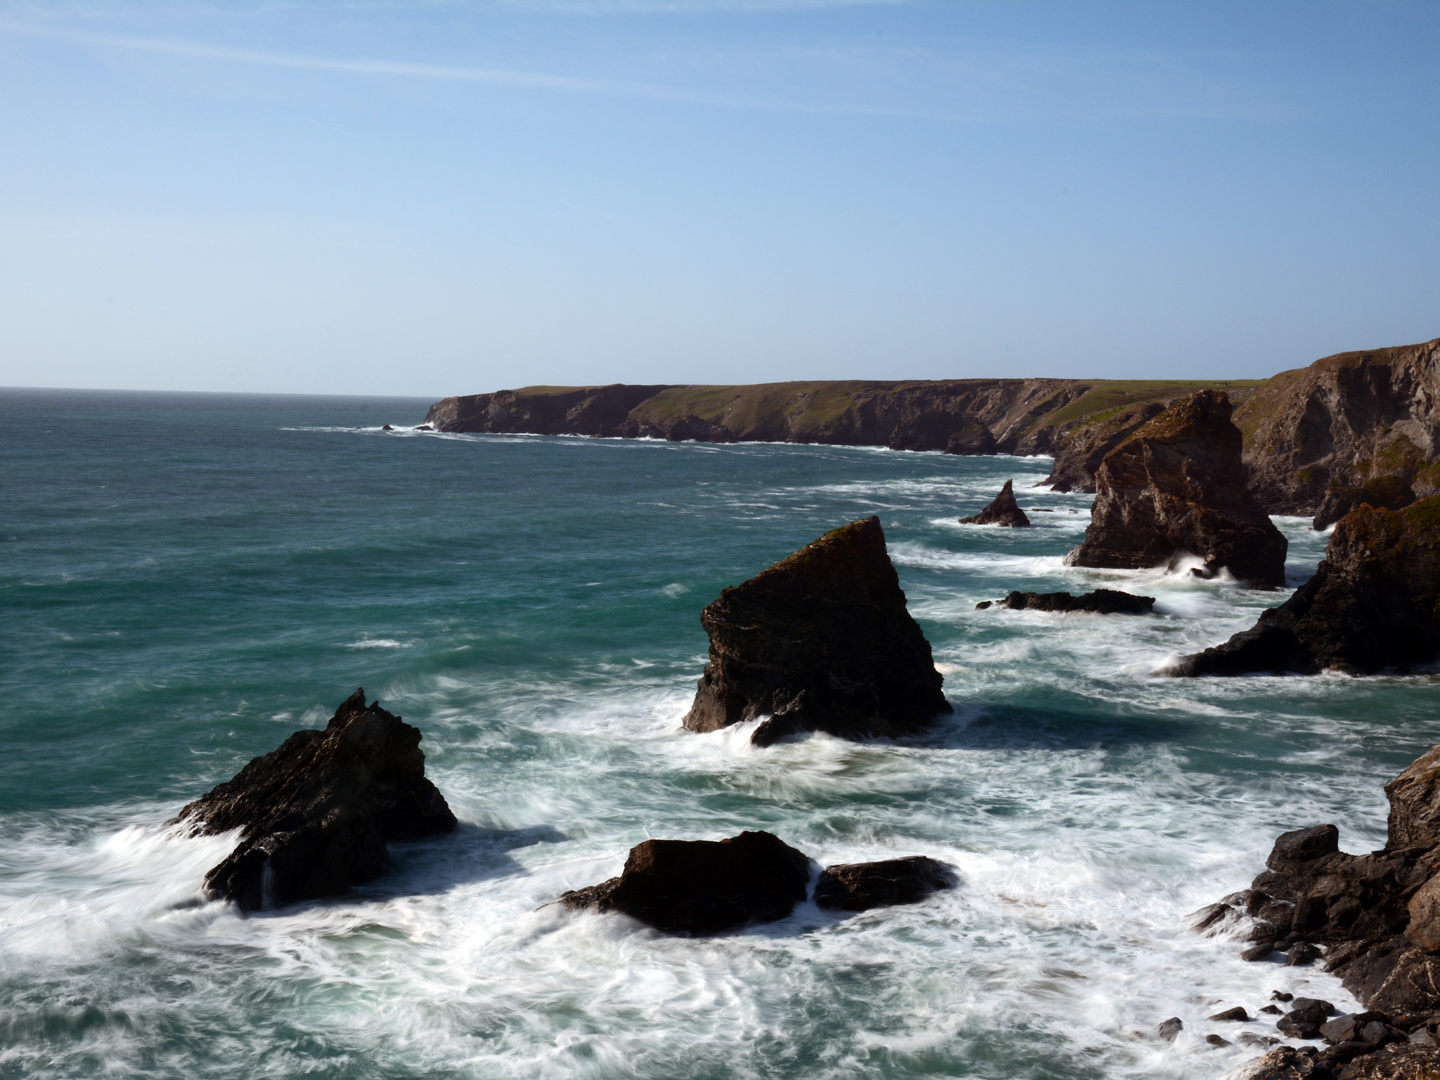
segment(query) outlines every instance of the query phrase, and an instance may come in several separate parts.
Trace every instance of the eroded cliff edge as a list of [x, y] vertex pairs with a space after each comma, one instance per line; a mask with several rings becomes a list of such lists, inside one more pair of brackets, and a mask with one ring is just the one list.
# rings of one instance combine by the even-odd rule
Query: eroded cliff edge
[[534, 387], [447, 398], [431, 406], [425, 424], [447, 432], [558, 434], [720, 442], [763, 441], [877, 446], [958, 453], [1054, 454], [1051, 481], [1059, 490], [1094, 492], [1094, 474], [1104, 456], [1165, 407], [1204, 388], [1224, 391], [1235, 406], [1234, 421], [1243, 434], [1243, 458], [1248, 486], [1268, 513], [1316, 515], [1327, 502], [1350, 509], [1349, 494], [1380, 482], [1422, 498], [1440, 491], [1440, 342], [1439, 338], [1421, 344], [1337, 354], [1263, 380], [1223, 381], [1030, 379], [784, 382], [741, 386], [621, 385], [582, 387]]

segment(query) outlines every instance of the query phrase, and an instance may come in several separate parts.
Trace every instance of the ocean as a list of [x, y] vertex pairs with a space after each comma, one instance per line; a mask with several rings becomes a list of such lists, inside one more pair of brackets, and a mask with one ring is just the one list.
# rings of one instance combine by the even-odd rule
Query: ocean
[[[1206, 1022], [1233, 1004], [1255, 1013], [1276, 989], [1355, 1004], [1322, 970], [1240, 961], [1241, 942], [1192, 933], [1189, 913], [1249, 883], [1281, 830], [1334, 821], [1349, 852], [1383, 843], [1386, 807], [1381, 785], [1440, 737], [1435, 676], [1171, 680], [1151, 673], [1167, 659], [1223, 640], [1284, 596], [1186, 576], [1064, 568], [1060, 558], [1083, 537], [1091, 497], [1047, 491], [1048, 458], [968, 458], [867, 448], [417, 434], [428, 400], [0, 391], [0, 1077], [633, 1078], [1221, 1078], [1260, 1050], [1207, 1044], [1205, 1035], [1275, 1034], [1273, 1025]], [[921, 738], [854, 744], [820, 735], [758, 751], [746, 727], [698, 736], [679, 727], [707, 655], [698, 612], [714, 597], [833, 527], [878, 513], [912, 613], [931, 642], [954, 711]], [[392, 848], [393, 872], [341, 899], [246, 917], [201, 895], [202, 878], [233, 841], [181, 837], [163, 825], [180, 807], [302, 727], [319, 727], [357, 686], [423, 731], [428, 772], [462, 822], [454, 834]], [[711, 938], [666, 937], [621, 917], [571, 912], [550, 901], [618, 873], [628, 848], [646, 838], [717, 839], [747, 829], [768, 829], [824, 864], [924, 853], [956, 866], [960, 886], [918, 904], [841, 917], [803, 903], [787, 921]], [[1157, 616], [1133, 618], [974, 610], [1012, 589], [1082, 591], [1103, 585], [1157, 596]], [[1010, 478], [1035, 529], [960, 527]], [[1303, 518], [1276, 518], [1290, 540], [1290, 587], [1312, 573], [1326, 542]], [[1186, 1027], [1172, 1044], [1153, 1037], [1154, 1025], [1174, 1014]]]

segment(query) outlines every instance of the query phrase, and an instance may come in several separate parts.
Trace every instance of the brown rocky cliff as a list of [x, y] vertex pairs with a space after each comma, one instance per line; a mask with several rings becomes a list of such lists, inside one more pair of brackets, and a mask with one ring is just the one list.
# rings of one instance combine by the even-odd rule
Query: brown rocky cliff
[[709, 659], [684, 726], [700, 733], [768, 715], [751, 740], [764, 746], [787, 734], [817, 730], [852, 739], [905, 734], [921, 730], [940, 714], [952, 711], [941, 692], [943, 678], [934, 667], [930, 646], [907, 609], [878, 518], [871, 517], [837, 529], [740, 585], [728, 588], [702, 612], [701, 621], [710, 639]]
[[1088, 567], [1137, 569], [1176, 564], [1186, 554], [1200, 557], [1208, 574], [1227, 568], [1237, 579], [1258, 586], [1283, 585], [1286, 541], [1245, 487], [1241, 463], [1241, 434], [1231, 421], [1231, 405], [1225, 393], [1205, 389], [1167, 408], [1105, 456], [1096, 477], [1097, 494], [1085, 541], [1067, 556], [1068, 564]]
[[1236, 410], [1236, 422], [1246, 434], [1245, 459], [1249, 484], [1259, 500], [1274, 513], [1316, 514], [1332, 488], [1356, 488], [1375, 476], [1399, 476], [1421, 498], [1440, 491], [1440, 338], [1422, 344], [1341, 354], [1275, 376]]

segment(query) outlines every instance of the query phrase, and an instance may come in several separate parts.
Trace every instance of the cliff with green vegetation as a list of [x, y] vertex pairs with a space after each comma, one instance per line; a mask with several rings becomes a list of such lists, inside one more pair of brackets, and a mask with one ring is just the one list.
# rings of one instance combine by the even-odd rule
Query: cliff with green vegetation
[[435, 431], [552, 434], [721, 442], [764, 441], [876, 446], [966, 454], [1049, 454], [1056, 458], [1049, 482], [1060, 490], [1091, 491], [1102, 458], [1170, 404], [1205, 388], [1223, 391], [1235, 407], [1234, 421], [1243, 433], [1246, 479], [1263, 507], [1273, 513], [1333, 514], [1331, 521], [1379, 490], [1386, 492], [1387, 505], [1440, 491], [1440, 343], [1440, 339], [1418, 345], [1341, 354], [1260, 381], [999, 379], [916, 381], [812, 381], [746, 385], [540, 386], [444, 399], [431, 407], [425, 423]]

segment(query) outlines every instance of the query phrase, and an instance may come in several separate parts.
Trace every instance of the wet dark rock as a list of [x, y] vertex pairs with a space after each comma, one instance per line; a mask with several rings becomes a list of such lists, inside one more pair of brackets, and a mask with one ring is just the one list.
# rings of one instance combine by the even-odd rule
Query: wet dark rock
[[1184, 1028], [1183, 1021], [1177, 1017], [1171, 1017], [1161, 1022], [1156, 1029], [1156, 1034], [1163, 1040], [1173, 1042], [1176, 1037]]
[[1328, 1075], [1328, 1071], [1324, 1073], [1317, 1073], [1316, 1065], [1317, 1051], [1311, 1047], [1280, 1046], [1268, 1052], [1245, 1073], [1245, 1080], [1301, 1080], [1322, 1075]]
[[1275, 945], [1273, 941], [1267, 941], [1242, 951], [1240, 955], [1242, 960], [1249, 962], [1257, 962], [1268, 958], [1275, 950]]
[[1218, 1047], [1225, 1047], [1235, 1045], [1230, 1041], [1217, 1034], [1212, 1033], [1207, 1035], [1205, 1038], [1206, 1043]]
[[395, 430], [393, 426], [389, 424], [382, 425], [382, 430], [387, 431], [391, 431]]
[[1241, 1045], [1255, 1047], [1267, 1047], [1281, 1044], [1281, 1039], [1271, 1036], [1260, 1035], [1250, 1032], [1242, 1032], [1237, 1035], [1237, 1040]]
[[1224, 393], [1206, 389], [1176, 403], [1138, 429], [1105, 456], [1096, 475], [1096, 499], [1084, 542], [1065, 558], [1071, 566], [1136, 569], [1164, 566], [1174, 569], [1187, 555], [1201, 558], [1203, 575], [1212, 576], [1225, 567], [1240, 581], [1262, 587], [1282, 586], [1287, 542], [1246, 488], [1241, 461], [1241, 433], [1231, 421], [1231, 404]]
[[986, 601], [978, 602], [975, 607], [975, 610], [986, 610], [994, 606], [994, 601]]
[[1044, 612], [1141, 615], [1153, 612], [1155, 598], [1102, 588], [1077, 596], [1064, 592], [1042, 593], [1011, 591], [999, 604], [1006, 608], [1020, 610], [1035, 610]]
[[1294, 1000], [1294, 995], [1287, 992], [1277, 990], [1272, 992], [1271, 997], [1271, 1001], [1290, 1002]]
[[934, 666], [930, 645], [908, 612], [877, 516], [836, 529], [739, 586], [728, 588], [702, 612], [701, 621], [710, 638], [709, 660], [684, 726], [701, 733], [769, 715], [752, 736], [751, 742], [764, 747], [789, 734], [820, 731], [851, 739], [909, 734], [926, 728], [937, 715], [953, 711], [942, 692], [943, 678]]
[[865, 863], [832, 865], [825, 868], [816, 885], [814, 900], [819, 907], [859, 912], [878, 907], [918, 902], [935, 892], [954, 887], [957, 879], [952, 868], [941, 862], [922, 856], [910, 857]]
[[[1331, 824], [1287, 832], [1279, 838], [1253, 888], [1271, 898], [1258, 910], [1267, 912], [1271, 903], [1293, 903], [1292, 957], [1310, 946], [1324, 946], [1324, 964], [1370, 1011], [1361, 1018], [1393, 1029], [1382, 1041], [1396, 1041], [1394, 1033], [1423, 1027], [1440, 1012], [1440, 746], [1435, 746], [1384, 787], [1390, 804], [1387, 844], [1380, 850], [1357, 856], [1339, 850], [1338, 830]], [[1225, 920], [1244, 918], [1246, 893], [1227, 898], [1232, 915], [1210, 917]], [[1343, 1033], [1332, 1036], [1338, 1041], [1350, 1041]]]
[[973, 516], [960, 518], [958, 523], [978, 525], [995, 525], [1009, 527], [1030, 527], [1031, 523], [1028, 518], [1018, 505], [1013, 494], [1013, 482], [1007, 479], [997, 497], [978, 514]]
[[1290, 946], [1287, 952], [1286, 966], [1304, 966], [1312, 963], [1323, 955], [1321, 950], [1314, 945], [1307, 942], [1299, 942]]
[[1372, 1053], [1377, 1049], [1376, 1045], [1360, 1040], [1339, 1042], [1323, 1050], [1319, 1057], [1324, 1060], [1336, 1063], [1347, 1063], [1361, 1056]]
[[374, 703], [366, 707], [363, 690], [358, 689], [338, 709], [325, 729], [296, 731], [277, 750], [252, 760], [234, 777], [183, 808], [171, 823], [187, 826], [193, 834], [218, 834], [241, 828], [241, 841], [232, 853], [205, 876], [206, 889], [211, 896], [231, 900], [246, 912], [335, 895], [384, 872], [387, 841], [419, 838], [454, 829], [456, 820], [438, 790], [425, 776], [420, 731]]
[[1320, 1027], [1334, 1007], [1327, 1007], [1329, 1003], [1301, 997], [1295, 1001], [1291, 1010], [1281, 1017], [1276, 1026], [1280, 1032], [1290, 1038], [1305, 1039], [1313, 1039], [1319, 1037]]
[[711, 934], [756, 922], [770, 922], [785, 918], [806, 895], [811, 865], [807, 856], [767, 832], [749, 831], [718, 841], [648, 840], [631, 849], [621, 875], [597, 885], [563, 894], [559, 900], [568, 907], [606, 912], [619, 911], [668, 933]]
[[1260, 1013], [1272, 1015], [1283, 1015], [1283, 1010], [1273, 1004], [1271, 1005], [1266, 1005], [1258, 1010]]
[[1262, 672], [1309, 674], [1328, 669], [1359, 675], [1427, 663], [1440, 655], [1440, 496], [1434, 496], [1397, 512], [1361, 506], [1338, 523], [1315, 575], [1280, 606], [1263, 612], [1257, 624], [1226, 642], [1186, 657], [1167, 672], [1176, 675], [1240, 675]]
[[1247, 1022], [1251, 1019], [1244, 1007], [1237, 1006], [1207, 1017], [1210, 1021], [1219, 1022]]

